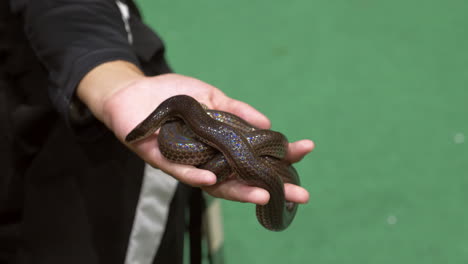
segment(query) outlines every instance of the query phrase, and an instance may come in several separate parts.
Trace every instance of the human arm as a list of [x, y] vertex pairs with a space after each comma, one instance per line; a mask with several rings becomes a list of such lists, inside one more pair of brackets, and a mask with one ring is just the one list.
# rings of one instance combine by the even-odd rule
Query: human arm
[[[169, 74], [153, 77], [147, 77], [141, 72], [138, 60], [129, 43], [122, 19], [114, 1], [104, 0], [87, 1], [59, 0], [44, 0], [42, 1], [25, 1], [23, 6], [17, 7], [25, 21], [25, 32], [36, 54], [49, 73], [51, 84], [50, 88], [52, 101], [67, 122], [71, 123], [69, 116], [69, 107], [76, 93], [83, 103], [87, 105], [94, 115], [111, 129], [120, 140], [140, 121], [162, 101], [172, 95], [183, 93], [191, 95], [211, 108], [228, 111], [241, 116], [259, 127], [269, 127], [269, 122], [266, 118], [251, 107], [241, 102], [226, 97], [222, 92], [210, 85], [195, 79], [175, 74]], [[181, 181], [194, 186], [201, 186], [215, 196], [233, 200], [258, 203], [266, 203], [269, 193], [258, 188], [246, 186], [234, 181], [213, 185], [216, 179], [212, 173], [189, 166], [174, 164], [164, 159], [156, 147], [156, 138], [152, 138], [134, 145], [127, 145], [152, 166], [162, 169]], [[310, 141], [303, 141], [291, 145], [291, 158], [300, 158], [314, 146]], [[308, 198], [308, 193], [302, 188], [287, 187], [286, 192], [287, 198], [292, 201], [305, 202]]]

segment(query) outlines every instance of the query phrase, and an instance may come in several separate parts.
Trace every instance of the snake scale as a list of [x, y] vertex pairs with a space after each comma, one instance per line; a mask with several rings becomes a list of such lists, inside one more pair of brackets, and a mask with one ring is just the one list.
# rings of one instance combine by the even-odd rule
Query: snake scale
[[287, 152], [288, 142], [283, 134], [271, 130], [259, 129], [251, 125], [239, 117], [222, 111], [209, 110], [193, 98], [186, 95], [178, 95], [169, 98], [163, 102], [145, 119], [139, 124], [126, 136], [125, 140], [130, 143], [143, 139], [153, 134], [160, 128], [158, 142], [161, 152], [167, 159], [176, 163], [193, 165], [213, 172], [217, 177], [217, 183], [234, 176], [246, 184], [266, 189], [270, 194], [270, 201], [265, 205], [256, 205], [256, 216], [261, 225], [272, 231], [280, 231], [286, 229], [293, 220], [297, 210], [297, 204], [285, 200], [284, 183], [300, 184], [296, 170], [284, 158]]

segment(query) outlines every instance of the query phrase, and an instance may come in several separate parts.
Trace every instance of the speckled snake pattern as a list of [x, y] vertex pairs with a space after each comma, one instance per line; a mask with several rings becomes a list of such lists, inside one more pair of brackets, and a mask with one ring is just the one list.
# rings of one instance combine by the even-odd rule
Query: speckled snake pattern
[[178, 95], [169, 98], [163, 102], [145, 119], [126, 136], [125, 140], [130, 143], [143, 139], [153, 134], [161, 127], [158, 136], [158, 145], [164, 157], [176, 163], [193, 165], [203, 169], [209, 170], [216, 174], [218, 182], [235, 177], [246, 184], [263, 188], [270, 193], [270, 201], [265, 205], [256, 205], [256, 216], [261, 225], [272, 231], [280, 231], [286, 229], [293, 220], [297, 210], [297, 204], [285, 200], [284, 183], [300, 184], [296, 170], [284, 159], [287, 152], [288, 142], [283, 134], [271, 130], [259, 129], [251, 125], [239, 117], [229, 113], [207, 109], [190, 96], [184, 95]]

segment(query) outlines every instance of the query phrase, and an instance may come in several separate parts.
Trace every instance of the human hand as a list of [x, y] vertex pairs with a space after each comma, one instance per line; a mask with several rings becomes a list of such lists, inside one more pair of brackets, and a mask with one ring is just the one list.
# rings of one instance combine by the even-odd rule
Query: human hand
[[[180, 181], [192, 186], [200, 187], [213, 196], [230, 200], [260, 204], [266, 204], [269, 199], [269, 194], [266, 190], [256, 187], [246, 185], [237, 180], [228, 180], [216, 184], [216, 176], [211, 172], [187, 165], [176, 164], [163, 157], [158, 147], [156, 134], [138, 142], [130, 144], [125, 143], [124, 138], [135, 126], [145, 118], [164, 100], [174, 95], [183, 94], [189, 95], [208, 106], [208, 108], [230, 112], [237, 115], [260, 128], [270, 128], [270, 122], [266, 117], [247, 104], [228, 97], [215, 87], [196, 79], [176, 74], [167, 74], [154, 77], [139, 77], [105, 96], [99, 107], [94, 107], [95, 112], [99, 112], [97, 116], [112, 130], [119, 139], [149, 164], [166, 172]], [[313, 149], [313, 143], [309, 140], [303, 140], [290, 144], [287, 159], [293, 163], [298, 161]], [[293, 202], [304, 203], [308, 201], [310, 195], [304, 188], [290, 184], [285, 184], [286, 199]]]

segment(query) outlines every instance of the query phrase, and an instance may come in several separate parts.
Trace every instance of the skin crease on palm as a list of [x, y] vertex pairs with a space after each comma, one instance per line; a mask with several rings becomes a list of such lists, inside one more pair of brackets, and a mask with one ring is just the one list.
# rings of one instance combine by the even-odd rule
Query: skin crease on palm
[[[169, 97], [180, 94], [190, 95], [211, 109], [226, 111], [237, 115], [260, 128], [270, 128], [270, 121], [262, 114], [246, 103], [228, 97], [217, 88], [194, 78], [176, 74], [166, 74], [153, 77], [146, 77], [132, 64], [122, 61], [114, 61], [99, 65], [88, 73], [78, 86], [77, 95], [90, 109], [96, 117], [109, 127], [123, 144], [125, 136], [140, 122], [145, 118], [162, 102]], [[192, 186], [200, 187], [212, 196], [229, 200], [259, 204], [266, 204], [269, 199], [269, 194], [266, 190], [256, 187], [246, 185], [235, 179], [228, 180], [217, 184], [216, 177], [213, 173], [187, 165], [176, 164], [165, 159], [157, 147], [157, 138], [156, 134], [131, 145], [125, 144], [149, 164], [166, 172], [180, 181]], [[287, 159], [294, 163], [299, 161], [314, 148], [314, 143], [306, 139], [289, 144]], [[309, 199], [309, 193], [302, 187], [290, 184], [285, 184], [285, 190], [286, 200], [298, 203], [307, 203]]]

